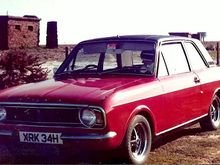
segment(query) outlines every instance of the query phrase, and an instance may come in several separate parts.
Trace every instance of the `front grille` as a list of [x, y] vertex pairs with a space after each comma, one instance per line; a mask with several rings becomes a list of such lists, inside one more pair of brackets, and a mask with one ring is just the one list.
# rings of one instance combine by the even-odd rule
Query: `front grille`
[[[36, 104], [30, 103], [17, 103], [12, 104], [8, 103], [5, 105], [0, 104], [5, 108], [7, 115], [6, 120], [5, 118], [4, 123], [15, 124], [39, 125], [63, 126], [80, 127], [86, 127], [80, 122], [79, 117], [79, 111], [84, 108], [88, 108], [88, 106], [86, 105], [63, 104], [58, 104], [34, 103]], [[99, 124], [98, 124], [93, 127], [96, 128], [100, 128], [104, 126]]]
[[66, 108], [58, 109], [48, 109], [50, 110], [43, 108], [32, 108], [34, 109], [26, 108], [6, 108], [7, 116], [6, 121], [9, 122], [23, 122], [27, 123], [29, 122], [34, 123], [34, 122], [43, 124], [48, 123], [58, 124], [59, 125], [61, 123], [71, 124], [75, 124], [80, 123], [78, 116], [78, 109], [64, 109]]

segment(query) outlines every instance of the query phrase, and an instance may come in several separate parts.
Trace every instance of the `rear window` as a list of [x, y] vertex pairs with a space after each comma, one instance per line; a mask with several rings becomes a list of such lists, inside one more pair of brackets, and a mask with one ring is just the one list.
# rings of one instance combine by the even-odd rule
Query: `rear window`
[[200, 41], [196, 40], [194, 40], [194, 41], [200, 50], [202, 54], [210, 66], [211, 65], [215, 65], [215, 62], [214, 61], [208, 52]]
[[187, 43], [184, 43], [188, 56], [188, 57], [190, 61], [191, 66], [193, 70], [197, 70], [205, 68], [207, 68], [207, 67], [199, 53], [194, 45], [190, 42], [185, 42]]

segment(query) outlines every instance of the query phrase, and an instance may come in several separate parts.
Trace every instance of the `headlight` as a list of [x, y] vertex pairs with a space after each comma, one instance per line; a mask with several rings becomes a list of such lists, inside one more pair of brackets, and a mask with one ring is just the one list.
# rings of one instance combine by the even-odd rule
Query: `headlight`
[[6, 117], [6, 110], [2, 107], [0, 107], [0, 121], [3, 121]]
[[79, 113], [79, 118], [82, 124], [86, 126], [87, 127], [91, 127], [95, 125], [96, 123], [96, 117], [97, 119], [95, 112], [93, 110], [89, 109], [82, 109]]

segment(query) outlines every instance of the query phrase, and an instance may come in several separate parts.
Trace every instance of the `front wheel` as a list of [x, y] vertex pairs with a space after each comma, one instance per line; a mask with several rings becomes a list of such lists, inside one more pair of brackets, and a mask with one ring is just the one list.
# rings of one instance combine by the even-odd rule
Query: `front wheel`
[[151, 129], [149, 123], [146, 118], [140, 115], [136, 115], [132, 120], [129, 125], [126, 135], [125, 139], [125, 143], [123, 147], [124, 149], [125, 156], [129, 163], [139, 164], [143, 164], [147, 160], [151, 147], [152, 140]]
[[201, 128], [205, 130], [218, 130], [216, 129], [220, 128], [220, 99], [216, 94], [213, 98], [211, 105], [210, 104], [209, 114], [205, 119], [200, 122]]

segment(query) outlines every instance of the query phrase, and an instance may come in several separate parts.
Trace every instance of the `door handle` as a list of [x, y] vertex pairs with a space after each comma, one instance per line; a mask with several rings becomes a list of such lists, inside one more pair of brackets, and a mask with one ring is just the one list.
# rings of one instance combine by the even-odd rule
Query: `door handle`
[[198, 77], [194, 77], [194, 82], [196, 83], [200, 83], [200, 79]]

